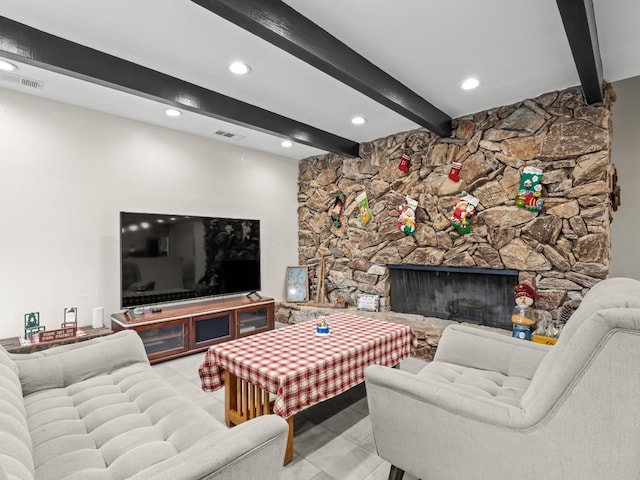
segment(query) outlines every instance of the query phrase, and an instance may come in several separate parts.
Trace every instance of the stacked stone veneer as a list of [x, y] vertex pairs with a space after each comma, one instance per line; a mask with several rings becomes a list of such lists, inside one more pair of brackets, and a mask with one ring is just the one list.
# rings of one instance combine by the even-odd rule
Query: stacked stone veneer
[[[610, 157], [612, 91], [607, 87], [604, 104], [586, 105], [579, 88], [543, 94], [537, 98], [455, 119], [451, 138], [441, 138], [424, 129], [402, 133], [361, 145], [360, 158], [347, 158], [333, 153], [301, 160], [299, 167], [299, 262], [310, 267], [311, 299], [315, 294], [318, 267], [321, 257], [325, 259], [327, 302], [345, 299], [353, 306], [359, 293], [380, 294], [382, 310], [390, 310], [387, 264], [407, 264], [520, 270], [519, 281], [531, 283], [544, 297], [536, 301], [536, 306], [559, 318], [575, 309], [588, 289], [607, 275], [610, 261], [611, 181], [613, 170]], [[515, 206], [514, 200], [519, 184], [521, 169], [525, 163], [543, 169], [544, 210], [537, 214]], [[461, 235], [451, 225], [450, 218], [458, 195], [465, 190], [480, 200], [470, 234]], [[412, 236], [400, 232], [395, 223], [405, 194], [418, 200], [416, 233]], [[358, 218], [358, 208], [353, 198], [365, 189], [374, 218], [364, 227]], [[340, 229], [332, 224], [329, 214], [338, 191], [344, 192], [347, 198]], [[462, 161], [459, 183], [448, 178], [452, 161]], [[397, 166], [404, 150], [411, 156], [410, 172], [404, 173]]]

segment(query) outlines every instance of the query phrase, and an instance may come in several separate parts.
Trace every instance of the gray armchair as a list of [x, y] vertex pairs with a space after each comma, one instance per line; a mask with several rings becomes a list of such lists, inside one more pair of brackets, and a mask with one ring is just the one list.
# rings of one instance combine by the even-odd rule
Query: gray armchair
[[640, 314], [640, 281], [623, 278], [602, 280], [592, 288], [567, 323], [556, 346], [546, 346], [471, 327], [452, 325], [444, 332], [433, 362], [414, 375], [395, 369], [372, 365], [365, 371], [367, 394], [375, 441], [379, 455], [392, 464], [389, 479], [401, 479], [405, 470], [424, 480], [527, 480], [610, 479], [623, 480], [640, 478]]

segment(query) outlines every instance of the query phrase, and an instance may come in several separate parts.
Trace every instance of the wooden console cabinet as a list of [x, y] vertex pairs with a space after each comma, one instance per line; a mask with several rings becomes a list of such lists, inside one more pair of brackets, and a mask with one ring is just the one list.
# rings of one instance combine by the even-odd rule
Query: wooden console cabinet
[[205, 350], [214, 344], [273, 329], [274, 325], [274, 300], [270, 298], [257, 298], [240, 297], [231, 299], [219, 299], [176, 306], [162, 307], [162, 311], [154, 313], [150, 311], [137, 315], [118, 313], [111, 315], [112, 327], [113, 331], [130, 329], [136, 331], [142, 339], [150, 362], [153, 363]]

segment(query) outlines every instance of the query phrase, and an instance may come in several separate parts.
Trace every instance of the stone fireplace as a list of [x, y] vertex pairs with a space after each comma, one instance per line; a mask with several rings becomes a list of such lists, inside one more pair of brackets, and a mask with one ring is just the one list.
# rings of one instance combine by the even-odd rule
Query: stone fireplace
[[[517, 281], [531, 283], [544, 297], [536, 301], [536, 308], [546, 310], [556, 319], [565, 311], [575, 309], [587, 291], [609, 273], [612, 177], [614, 170], [610, 157], [612, 91], [607, 87], [604, 104], [585, 105], [580, 88], [570, 88], [453, 120], [453, 136], [443, 139], [425, 129], [401, 133], [361, 145], [360, 158], [348, 158], [331, 154], [304, 159], [299, 164], [298, 218], [299, 222], [299, 263], [308, 266], [312, 299], [317, 289], [319, 264], [324, 258], [326, 303], [344, 300], [354, 306], [360, 293], [381, 295], [381, 310], [390, 311], [390, 273], [387, 264], [517, 271]], [[542, 169], [542, 197], [546, 204], [538, 214], [516, 206], [514, 201], [524, 165]], [[469, 233], [461, 234], [450, 224], [454, 205], [464, 191], [480, 200]], [[415, 233], [411, 236], [399, 230], [396, 223], [405, 195], [417, 200]], [[365, 190], [373, 219], [364, 226], [358, 217], [359, 207], [353, 199]], [[339, 227], [332, 222], [330, 212], [339, 191], [347, 196]], [[461, 162], [458, 183], [448, 177], [452, 162]], [[410, 170], [405, 173], [397, 167], [404, 152], [410, 156]]]
[[412, 314], [471, 323], [511, 330], [512, 326], [511, 317], [514, 305], [514, 288], [518, 282], [518, 272], [514, 270], [498, 270], [474, 268], [438, 267], [415, 265], [388, 265], [390, 286], [390, 309], [395, 312]]

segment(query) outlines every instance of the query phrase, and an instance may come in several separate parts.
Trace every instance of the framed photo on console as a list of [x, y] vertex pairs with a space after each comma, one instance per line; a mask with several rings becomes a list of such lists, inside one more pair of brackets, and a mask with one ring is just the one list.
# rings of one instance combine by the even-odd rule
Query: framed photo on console
[[309, 295], [308, 267], [304, 266], [288, 266], [286, 274], [286, 280], [287, 302], [304, 302], [308, 301]]
[[61, 325], [61, 328], [77, 327], [77, 307], [64, 307], [64, 319]]

